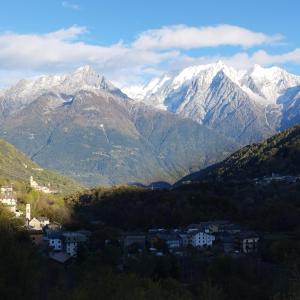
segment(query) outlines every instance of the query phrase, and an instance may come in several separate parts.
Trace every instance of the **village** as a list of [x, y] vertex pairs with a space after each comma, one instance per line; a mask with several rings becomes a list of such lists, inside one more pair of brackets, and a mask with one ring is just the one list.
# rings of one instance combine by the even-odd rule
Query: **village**
[[163, 256], [169, 253], [173, 254], [177, 256], [185, 256], [191, 248], [196, 249], [208, 249], [213, 247], [226, 254], [243, 254], [245, 255], [257, 253], [259, 244], [259, 235], [252, 231], [246, 230], [237, 224], [233, 224], [226, 220], [217, 220], [215, 221], [201, 222], [197, 224], [192, 224], [186, 227], [178, 229], [165, 229], [161, 228], [157, 229], [150, 229], [146, 232], [129, 232], [124, 235], [123, 240], [124, 252], [129, 256], [135, 253], [144, 251], [145, 249], [157, 256]]
[[[134, 256], [146, 252], [158, 257], [171, 254], [181, 258], [189, 254], [191, 249], [199, 250], [204, 249], [216, 249], [220, 252], [230, 255], [254, 255], [258, 252], [260, 236], [256, 233], [245, 229], [238, 224], [234, 224], [227, 220], [216, 220], [212, 221], [195, 223], [182, 228], [164, 229], [166, 228], [153, 228], [143, 232], [124, 232], [118, 240], [124, 258]], [[75, 231], [65, 230], [61, 224], [50, 220], [44, 216], [31, 217], [31, 207], [29, 203], [26, 203], [25, 212], [18, 210], [17, 198], [12, 186], [13, 185], [1, 187], [0, 198], [0, 203], [8, 207], [15, 217], [24, 219], [25, 227], [28, 231], [33, 242], [45, 252], [49, 258], [59, 263], [64, 264], [77, 257], [80, 247], [88, 242], [91, 232], [83, 229]], [[30, 176], [30, 187], [45, 193], [53, 193], [48, 187], [39, 186], [35, 180]], [[106, 243], [111, 242], [107, 239]]]
[[272, 173], [271, 176], [267, 176], [259, 177], [253, 179], [254, 183], [258, 185], [267, 185], [271, 183], [277, 182], [286, 183], [293, 183], [300, 182], [300, 175], [295, 176], [293, 175], [282, 175], [274, 173]]
[[[18, 209], [18, 204], [16, 192], [14, 190], [12, 185], [8, 185], [6, 186], [2, 186], [0, 190], [0, 203], [7, 207], [12, 214], [17, 218], [23, 219], [25, 228], [27, 229], [32, 240], [36, 245], [42, 248], [46, 251], [50, 258], [60, 263], [64, 263], [77, 256], [79, 244], [86, 242], [90, 233], [87, 231], [68, 231], [64, 230], [61, 224], [51, 221], [46, 216], [39, 216], [31, 217], [31, 205], [27, 203], [24, 212]], [[48, 186], [41, 186], [30, 176], [30, 187], [36, 190], [47, 194], [52, 193], [56, 193], [56, 191], [52, 191]]]

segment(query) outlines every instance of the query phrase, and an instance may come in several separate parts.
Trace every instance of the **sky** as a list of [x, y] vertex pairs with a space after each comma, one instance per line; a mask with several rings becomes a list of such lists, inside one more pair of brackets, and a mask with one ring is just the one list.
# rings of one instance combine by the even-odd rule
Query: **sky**
[[22, 78], [27, 78], [47, 74], [66, 73], [86, 64], [90, 65], [120, 87], [146, 82], [153, 77], [189, 66], [222, 60], [229, 65], [241, 69], [249, 69], [255, 64], [266, 66], [278, 65], [295, 74], [300, 74], [300, 0], [259, 0], [244, 1], [228, 0], [171, 0], [104, 0], [72, 0], [68, 1], [50, 0], [0, 0], [0, 86], [5, 87]]

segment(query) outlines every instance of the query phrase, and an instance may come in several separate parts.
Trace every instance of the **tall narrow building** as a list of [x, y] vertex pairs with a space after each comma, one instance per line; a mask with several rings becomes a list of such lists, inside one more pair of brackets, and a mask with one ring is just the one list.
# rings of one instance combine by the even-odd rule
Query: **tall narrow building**
[[31, 209], [30, 204], [26, 204], [26, 218], [29, 222], [31, 219]]

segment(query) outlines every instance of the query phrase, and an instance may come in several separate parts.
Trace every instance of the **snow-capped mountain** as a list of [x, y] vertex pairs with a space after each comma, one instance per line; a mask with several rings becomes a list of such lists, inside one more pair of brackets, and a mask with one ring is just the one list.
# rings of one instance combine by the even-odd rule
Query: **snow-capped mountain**
[[28, 80], [21, 80], [15, 85], [5, 90], [0, 91], [1, 112], [4, 117], [16, 112], [28, 105], [41, 95], [49, 93], [61, 94], [66, 101], [68, 101], [69, 95], [73, 95], [77, 92], [81, 90], [89, 91], [106, 90], [119, 96], [125, 96], [124, 94], [102, 75], [99, 74], [91, 67], [87, 65], [77, 69], [73, 73], [66, 75], [54, 75], [42, 76], [36, 79]]
[[87, 184], [111, 184], [131, 182], [139, 182], [147, 184], [157, 181], [168, 181], [173, 182], [192, 171], [207, 166], [220, 160], [239, 147], [239, 144], [223, 136], [217, 132], [189, 119], [133, 101], [90, 67], [83, 67], [68, 75], [56, 76], [45, 76], [32, 80], [23, 80], [16, 85], [3, 91], [0, 100], [2, 107], [2, 116], [0, 113], [0, 137], [10, 142], [44, 167], [56, 170], [73, 177]]
[[264, 68], [256, 64], [251, 70], [236, 70], [220, 61], [216, 63], [189, 67], [176, 73], [164, 75], [154, 79], [144, 86], [127, 88], [123, 91], [138, 101], [142, 101], [149, 105], [176, 113], [212, 127], [244, 143], [255, 142], [270, 135], [277, 130], [287, 127], [284, 120], [291, 119], [286, 114], [299, 115], [297, 94], [300, 90], [300, 76], [293, 75], [278, 67]]

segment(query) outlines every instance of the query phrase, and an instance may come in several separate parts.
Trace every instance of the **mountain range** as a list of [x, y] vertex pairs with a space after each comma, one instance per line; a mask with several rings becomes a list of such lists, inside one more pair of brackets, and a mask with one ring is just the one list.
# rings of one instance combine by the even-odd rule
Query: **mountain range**
[[21, 81], [11, 88], [1, 91], [0, 98], [1, 108], [0, 136], [14, 145], [43, 167], [50, 168], [90, 185], [140, 182], [146, 184], [156, 181], [166, 181], [173, 182], [183, 176], [220, 160], [239, 147], [238, 143], [209, 128], [194, 121], [132, 100], [110, 82], [96, 72], [90, 66], [85, 66], [68, 75], [56, 76], [45, 76], [32, 80], [25, 80]]
[[299, 123], [300, 119], [300, 76], [294, 75], [278, 67], [264, 68], [256, 65], [250, 70], [236, 70], [220, 61], [213, 64], [194, 66], [153, 79], [146, 86], [130, 87], [121, 90], [89, 66], [84, 66], [67, 75], [54, 75], [44, 76], [30, 80], [22, 80], [12, 87], [0, 91], [0, 136], [18, 148], [43, 167], [58, 171], [88, 185], [129, 183], [176, 182], [179, 178], [220, 161], [242, 146], [261, 141], [280, 131]]
[[158, 108], [178, 114], [217, 130], [224, 135], [231, 138], [244, 145], [260, 141], [279, 131], [300, 123], [300, 76], [294, 75], [278, 67], [264, 68], [258, 65], [249, 70], [236, 70], [220, 61], [212, 64], [194, 66], [153, 79], [147, 85], [129, 87], [123, 90], [132, 98]]

